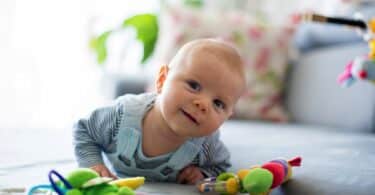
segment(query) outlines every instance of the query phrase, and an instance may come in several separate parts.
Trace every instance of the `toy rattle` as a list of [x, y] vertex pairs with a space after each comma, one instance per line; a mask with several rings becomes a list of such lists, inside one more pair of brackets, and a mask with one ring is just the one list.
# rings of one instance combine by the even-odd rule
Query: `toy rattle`
[[327, 17], [322, 15], [314, 14], [307, 14], [302, 17], [306, 20], [310, 21], [328, 23], [344, 25], [358, 29], [365, 41], [367, 41], [369, 46], [369, 53], [366, 55], [356, 57], [356, 58], [348, 63], [345, 68], [344, 72], [339, 75], [337, 80], [342, 86], [347, 87], [351, 86], [356, 80], [366, 80], [375, 83], [375, 18], [370, 19], [367, 23], [365, 21], [358, 19], [352, 19], [336, 17]]
[[249, 193], [252, 195], [265, 195], [270, 194], [271, 190], [279, 186], [290, 179], [292, 175], [292, 167], [300, 166], [302, 161], [302, 157], [296, 157], [290, 160], [280, 159], [276, 159], [268, 162], [260, 166], [254, 166], [248, 169], [242, 169], [237, 172], [237, 174], [231, 173], [221, 173], [218, 177], [214, 177], [208, 178], [198, 182], [197, 186], [198, 190], [202, 193], [207, 192], [214, 192], [222, 194], [233, 195], [240, 193]]
[[[114, 180], [112, 178], [104, 177], [100, 177], [98, 173], [88, 168], [79, 168], [69, 173], [65, 178], [55, 170], [51, 170], [48, 175], [50, 185], [46, 184], [42, 185], [37, 185], [33, 187], [29, 190], [28, 195], [32, 195], [40, 189], [44, 189], [48, 192], [54, 192], [59, 195], [135, 195], [134, 190], [144, 184], [145, 177], [140, 177], [126, 178]], [[54, 177], [58, 177], [58, 180], [54, 181]]]

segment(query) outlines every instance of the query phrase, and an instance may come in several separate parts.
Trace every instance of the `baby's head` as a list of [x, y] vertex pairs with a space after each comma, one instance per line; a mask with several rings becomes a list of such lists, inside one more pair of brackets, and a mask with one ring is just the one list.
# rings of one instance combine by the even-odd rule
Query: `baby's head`
[[182, 47], [168, 65], [161, 67], [159, 74], [156, 81], [158, 96], [156, 104], [164, 120], [175, 133], [182, 136], [191, 137], [197, 137], [209, 135], [219, 128], [222, 123], [232, 115], [235, 104], [244, 91], [245, 87], [245, 76], [243, 64], [239, 55], [236, 49], [221, 41], [210, 39], [201, 39], [187, 43]]

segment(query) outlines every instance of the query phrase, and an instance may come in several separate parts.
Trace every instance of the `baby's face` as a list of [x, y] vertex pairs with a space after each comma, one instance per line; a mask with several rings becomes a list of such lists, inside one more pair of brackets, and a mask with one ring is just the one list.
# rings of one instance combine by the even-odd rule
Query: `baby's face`
[[210, 53], [202, 51], [187, 59], [179, 61], [181, 64], [172, 67], [164, 83], [160, 97], [160, 110], [168, 126], [178, 135], [186, 137], [197, 137], [206, 136], [211, 134], [220, 127], [225, 120], [229, 118], [232, 113], [235, 104], [243, 92], [245, 84], [243, 76], [239, 67], [242, 64], [230, 64], [233, 63], [238, 63], [238, 61], [234, 62], [230, 60], [224, 60]]

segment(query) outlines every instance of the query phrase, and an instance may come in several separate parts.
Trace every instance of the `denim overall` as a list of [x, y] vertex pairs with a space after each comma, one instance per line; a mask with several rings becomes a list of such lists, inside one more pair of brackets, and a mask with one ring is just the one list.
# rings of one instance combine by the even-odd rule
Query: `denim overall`
[[[177, 175], [181, 169], [190, 164], [200, 151], [204, 138], [196, 138], [188, 140], [175, 151], [170, 153], [155, 157], [147, 157], [143, 154], [142, 147], [142, 120], [145, 114], [152, 106], [156, 96], [153, 94], [148, 94], [137, 99], [131, 98], [124, 98], [124, 111], [118, 134], [116, 138], [117, 142], [117, 148], [115, 153], [106, 153], [107, 158], [111, 162], [114, 169], [119, 177], [140, 176], [145, 176], [147, 181], [176, 181]], [[147, 168], [146, 164], [153, 164], [154, 166]]]

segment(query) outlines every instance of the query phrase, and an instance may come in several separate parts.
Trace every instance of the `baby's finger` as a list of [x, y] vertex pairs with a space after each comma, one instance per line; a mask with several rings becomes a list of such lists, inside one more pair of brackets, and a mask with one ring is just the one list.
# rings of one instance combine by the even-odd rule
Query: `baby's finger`
[[190, 173], [191, 175], [191, 169], [192, 168], [188, 167], [184, 169], [180, 172], [180, 173], [177, 179], [177, 182], [180, 183], [186, 182], [186, 180], [189, 175]]
[[116, 179], [116, 176], [115, 176], [106, 168], [102, 169], [101, 168], [100, 176], [103, 177], [108, 177]]
[[203, 177], [199, 169], [198, 168], [194, 168], [196, 169], [193, 169], [192, 173], [187, 177], [188, 184], [195, 184], [195, 182], [201, 178], [201, 175], [203, 179]]
[[193, 177], [188, 180], [188, 184], [192, 185], [196, 184], [196, 183], [204, 178], [203, 175], [202, 175], [198, 173], [199, 174], [195, 174], [194, 177]]
[[196, 176], [197, 175], [195, 171], [194, 170], [192, 171], [188, 174], [186, 176], [186, 180], [189, 185], [191, 182]]
[[105, 169], [101, 169], [100, 172], [100, 176], [103, 177], [110, 177], [110, 175], [109, 171]]
[[182, 173], [181, 171], [177, 178], [177, 183], [183, 183], [183, 182], [185, 179], [185, 174], [183, 170]]
[[187, 184], [192, 185], [193, 185], [199, 180], [197, 178], [199, 177], [196, 176], [192, 178], [190, 178], [187, 180]]
[[118, 179], [118, 177], [116, 175], [109, 171], [109, 173], [110, 177], [114, 179]]

